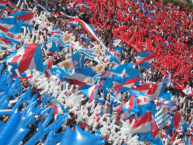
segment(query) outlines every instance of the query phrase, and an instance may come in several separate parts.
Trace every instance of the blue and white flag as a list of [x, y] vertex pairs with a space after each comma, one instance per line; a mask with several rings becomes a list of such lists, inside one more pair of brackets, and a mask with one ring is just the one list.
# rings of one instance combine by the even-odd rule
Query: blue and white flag
[[60, 26], [57, 26], [52, 28], [52, 33], [59, 33], [60, 31]]
[[28, 27], [31, 31], [32, 27], [32, 24], [34, 16], [34, 13], [29, 11], [20, 11], [20, 12], [12, 14], [10, 15], [15, 16], [13, 17], [17, 19], [17, 21], [19, 21], [23, 20], [23, 22], [22, 26]]
[[60, 51], [60, 47], [58, 43], [54, 41], [51, 42], [52, 44], [51, 48], [49, 48], [50, 53], [51, 52]]
[[164, 84], [165, 82], [167, 86], [171, 86], [171, 73], [169, 73], [162, 81]]
[[172, 40], [167, 40], [169, 41], [165, 41], [164, 44], [164, 45], [168, 45], [173, 42], [172, 41]]
[[170, 115], [169, 115], [166, 107], [164, 105], [155, 115], [155, 121], [158, 127], [159, 128], [160, 128], [168, 123], [166, 122], [169, 122], [170, 120]]
[[138, 52], [135, 65], [140, 65], [138, 66], [146, 68], [150, 67], [151, 61], [152, 63], [157, 55], [156, 53], [150, 52]]
[[113, 44], [116, 48], [118, 46], [121, 41], [121, 39], [117, 39], [113, 41], [115, 42]]
[[114, 62], [118, 64], [121, 64], [122, 48], [122, 46], [119, 47], [114, 50], [113, 56], [112, 54], [109, 61], [110, 62]]
[[[130, 89], [130, 96], [134, 95], [135, 93], [135, 97], [137, 104], [137, 105], [139, 109], [140, 115], [142, 115], [146, 113], [147, 111], [151, 111], [153, 115], [155, 112], [154, 105], [156, 104], [152, 103], [151, 102], [151, 98], [148, 96], [139, 91], [134, 90]], [[156, 109], [156, 106], [155, 107]]]
[[78, 50], [80, 54], [84, 55], [89, 58], [92, 59], [93, 59], [99, 55], [102, 51], [101, 49], [96, 49], [88, 50], [84, 49], [80, 49]]
[[12, 42], [18, 44], [21, 40], [22, 32], [21, 34], [23, 20], [22, 20], [17, 23], [10, 29], [9, 30], [6, 34], [5, 37], [9, 42]]
[[51, 36], [48, 41], [47, 43], [51, 43], [49, 42], [53, 41], [57, 42], [60, 46], [66, 47], [69, 47], [70, 45], [71, 36], [72, 37], [74, 36], [69, 35], [65, 36], [65, 37], [60, 34], [56, 34], [52, 36]]

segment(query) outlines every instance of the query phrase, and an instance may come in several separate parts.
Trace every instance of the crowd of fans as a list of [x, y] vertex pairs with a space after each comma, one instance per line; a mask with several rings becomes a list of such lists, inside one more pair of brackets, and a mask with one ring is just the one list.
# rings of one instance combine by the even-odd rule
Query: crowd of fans
[[[171, 74], [171, 83], [167, 86], [166, 91], [172, 92], [172, 101], [179, 103], [168, 112], [172, 115], [178, 110], [184, 116], [184, 120], [192, 127], [192, 114], [193, 102], [192, 95], [185, 94], [182, 90], [188, 86], [193, 87], [193, 77], [192, 73], [193, 67], [193, 59], [192, 55], [193, 47], [193, 19], [192, 15], [193, 11], [186, 9], [183, 3], [181, 7], [176, 7], [169, 4], [167, 6], [163, 6], [161, 1], [152, 1], [148, 4], [144, 0], [142, 5], [139, 1], [130, 0], [122, 1], [108, 0], [100, 1], [88, 1], [91, 10], [87, 10], [83, 8], [75, 8], [76, 5], [81, 3], [80, 1], [64, 0], [51, 1], [43, 0], [38, 0], [39, 4], [43, 5], [48, 11], [52, 12], [51, 15], [46, 16], [49, 22], [48, 26], [60, 26], [60, 30], [66, 32], [73, 33], [75, 37], [75, 42], [78, 41], [86, 49], [90, 49], [93, 45], [91, 44], [99, 44], [89, 33], [88, 34], [80, 24], [76, 27], [72, 27], [69, 31], [69, 18], [62, 14], [63, 13], [80, 19], [91, 25], [99, 38], [107, 48], [112, 49], [117, 48], [114, 44], [118, 38], [122, 41], [118, 44], [123, 47], [122, 52], [122, 63], [136, 62], [137, 51], [133, 48], [135, 47], [144, 52], [155, 52], [159, 55], [152, 64], [151, 68], [145, 69], [138, 66], [134, 67], [140, 69], [139, 80], [140, 78], [140, 84], [148, 84], [157, 83], [163, 80], [167, 75]], [[20, 144], [21, 145], [37, 132], [38, 122], [44, 120], [44, 116], [34, 116], [37, 122], [28, 126], [31, 130]], [[53, 61], [53, 65], [57, 64], [67, 59], [66, 55], [70, 52], [68, 50], [62, 55], [57, 53]], [[67, 122], [66, 126], [70, 126], [73, 131], [77, 120], [76, 113], [70, 113], [71, 119], [67, 119]], [[43, 94], [42, 96], [39, 92], [42, 90], [32, 85], [32, 95], [38, 93], [38, 106], [41, 106]], [[45, 43], [51, 35], [50, 29], [45, 29], [45, 33], [39, 31], [39, 36], [43, 36]], [[184, 133], [178, 132], [176, 138], [183, 138], [187, 136], [193, 137], [189, 128]], [[22, 10], [33, 10], [35, 1], [29, 0], [31, 1], [27, 1], [28, 6], [24, 5]], [[79, 122], [83, 130], [91, 130], [91, 134], [95, 133], [91, 127], [83, 121]], [[86, 59], [85, 62], [85, 67], [92, 67], [97, 65], [97, 61]], [[31, 85], [28, 80], [20, 80], [24, 91], [28, 89]], [[160, 129], [160, 134], [162, 138], [166, 137], [164, 134], [169, 127], [168, 123]], [[8, 108], [11, 108], [16, 103], [18, 98], [15, 99], [11, 97]], [[73, 86], [72, 91], [66, 96], [69, 96], [76, 91], [75, 85], [71, 82], [69, 82], [69, 89]], [[121, 94], [124, 101], [129, 100], [129, 91]], [[110, 113], [110, 105], [107, 103], [102, 113]], [[66, 5], [70, 5], [75, 9], [74, 14], [66, 9]], [[9, 117], [8, 115], [2, 115], [0, 120], [6, 123]], [[38, 7], [34, 14], [37, 16], [41, 14], [42, 8]], [[10, 53], [6, 53], [0, 56], [0, 60], [4, 60]], [[34, 20], [33, 30], [37, 31], [40, 24], [35, 24]], [[106, 140], [106, 144], [113, 144], [111, 140], [107, 140], [109, 135], [104, 136]], [[49, 51], [47, 54], [43, 54], [44, 60], [52, 55]], [[107, 65], [106, 70], [113, 68], [117, 64], [110, 64], [112, 65]], [[19, 107], [20, 111], [28, 105], [24, 103]], [[120, 124], [119, 114], [117, 114], [116, 122], [119, 126]], [[174, 132], [167, 132], [167, 136], [170, 138], [173, 136]], [[46, 136], [41, 140], [39, 141], [38, 145], [43, 144], [46, 138]], [[101, 98], [103, 90], [101, 86], [98, 93]], [[110, 98], [104, 96], [104, 102], [110, 102]], [[65, 132], [65, 127], [61, 127], [57, 132]], [[16, 46], [17, 49], [24, 45], [24, 41]], [[54, 115], [51, 122], [55, 121], [58, 115]], [[85, 105], [88, 99], [81, 102], [81, 105]], [[1, 18], [3, 18], [4, 10], [1, 10]], [[177, 144], [186, 144], [183, 140]], [[90, 42], [85, 41], [84, 37], [90, 40]], [[49, 106], [53, 103], [49, 102], [46, 106]], [[129, 118], [136, 118], [135, 114]], [[101, 125], [97, 125], [97, 129], [100, 129]], [[35, 38], [34, 42], [39, 42]], [[18, 4], [14, 0], [13, 3]], [[190, 107], [188, 104], [190, 99]]]

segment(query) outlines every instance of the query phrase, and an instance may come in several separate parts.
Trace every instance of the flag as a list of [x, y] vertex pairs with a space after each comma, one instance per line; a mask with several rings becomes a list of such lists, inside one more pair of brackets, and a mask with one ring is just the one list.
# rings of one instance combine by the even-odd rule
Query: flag
[[132, 87], [133, 90], [136, 90], [141, 92], [146, 95], [148, 95], [149, 87], [150, 89], [150, 84], [145, 84], [141, 85], [137, 87]]
[[160, 98], [163, 94], [164, 91], [166, 87], [166, 84], [162, 82], [158, 82], [160, 83], [152, 84], [152, 86], [153, 87], [149, 88], [148, 93], [148, 95], [151, 95], [156, 98]]
[[171, 84], [171, 73], [169, 73], [162, 81], [164, 84], [165, 82], [167, 86], [170, 86]]
[[150, 111], [146, 112], [142, 117], [141, 115], [140, 119], [136, 119], [136, 120], [133, 126], [132, 125], [132, 129], [131, 131], [134, 137], [135, 135], [139, 136], [139, 139], [137, 140], [142, 141], [147, 141], [147, 133], [151, 131], [151, 125], [153, 118], [151, 112], [152, 111]]
[[89, 2], [84, 2], [77, 4], [75, 7], [75, 9], [82, 8], [87, 9], [85, 10], [90, 10], [91, 6], [87, 3]]
[[17, 22], [13, 23], [11, 21], [7, 20], [3, 19], [5, 20], [0, 20], [0, 32], [3, 31], [1, 32], [7, 33], [9, 30], [10, 29], [15, 25], [13, 24], [17, 24], [15, 23]]
[[73, 34], [66, 34], [62, 35], [60, 34], [56, 34], [52, 36], [51, 36], [47, 42], [48, 43], [52, 42], [50, 41], [55, 41], [56, 42], [61, 46], [65, 47], [69, 47], [70, 45], [70, 40], [71, 42], [74, 38], [75, 37], [71, 35]]
[[52, 100], [52, 105], [51, 105], [53, 109], [55, 107], [54, 113], [52, 114], [63, 114], [67, 111], [64, 112], [65, 109], [63, 107], [57, 99], [53, 99], [55, 100]]
[[[95, 73], [97, 73], [103, 72], [107, 64], [103, 64], [99, 63], [99, 64], [92, 68]], [[103, 73], [101, 73], [101, 74], [102, 74]], [[100, 74], [100, 76], [101, 76], [101, 75]]]
[[13, 15], [18, 21], [23, 20], [23, 22], [22, 26], [28, 27], [31, 31], [32, 27], [32, 22], [34, 17], [34, 13], [29, 11], [21, 11], [17, 13], [14, 13]]
[[57, 26], [52, 28], [52, 33], [59, 33], [60, 31], [60, 26]]
[[122, 48], [122, 46], [119, 47], [114, 50], [113, 56], [112, 54], [109, 61], [110, 62], [114, 62], [118, 64], [121, 64]]
[[100, 83], [97, 84], [87, 89], [81, 90], [84, 95], [89, 98], [90, 102], [93, 102], [91, 101], [96, 100], [96, 97], [98, 89], [100, 85]]
[[5, 9], [6, 5], [8, 0], [0, 0], [0, 9]]
[[84, 8], [86, 10], [90, 10], [91, 8], [91, 6], [89, 6], [88, 2], [82, 2], [81, 4], [81, 8]]
[[136, 69], [128, 67], [124, 69], [126, 70], [122, 72], [122, 76], [124, 79], [129, 77], [133, 77], [138, 78], [139, 72], [140, 72], [139, 69]]
[[192, 136], [193, 134], [193, 127], [191, 126], [188, 128], [191, 134]]
[[7, 50], [7, 52], [11, 53], [16, 52], [17, 52], [15, 47], [16, 46], [10, 43], [9, 46], [10, 46]]
[[120, 111], [124, 111], [122, 109], [126, 102], [123, 102], [122, 104], [117, 107], [116, 106], [115, 112], [120, 113], [122, 112]]
[[163, 93], [161, 97], [165, 100], [171, 100], [172, 94], [171, 92], [167, 93]]
[[111, 74], [114, 74], [110, 71], [109, 70], [105, 71], [101, 74], [100, 80], [106, 80], [109, 76], [110, 78]]
[[150, 52], [145, 53], [147, 52], [138, 52], [135, 65], [138, 65], [145, 68], [151, 67], [150, 66], [151, 63], [157, 55], [156, 53]]
[[113, 41], [115, 42], [113, 44], [116, 48], [118, 45], [121, 41], [121, 39], [117, 39]]
[[170, 115], [169, 115], [166, 107], [164, 105], [155, 115], [155, 121], [158, 127], [159, 128], [160, 128], [166, 124], [167, 124], [168, 121], [170, 121]]
[[151, 125], [151, 131], [152, 132], [148, 133], [147, 138], [148, 136], [148, 141], [149, 141], [151, 145], [163, 145], [163, 144], [160, 137], [158, 127], [155, 121], [153, 121]]
[[71, 75], [72, 76], [66, 79], [68, 81], [72, 80], [70, 81], [72, 81], [77, 85], [82, 86], [87, 85], [85, 84], [90, 85], [94, 85], [94, 76], [97, 74], [93, 72], [91, 68], [77, 68], [79, 69], [75, 69], [75, 72]]
[[31, 44], [27, 44], [29, 45], [23, 46], [25, 47], [25, 51], [21, 59], [20, 60], [19, 67], [18, 69], [20, 73], [24, 72], [25, 70], [29, 69], [33, 70], [34, 69], [38, 71], [43, 72], [43, 61], [41, 47], [39, 44], [33, 43]]
[[12, 75], [12, 78], [17, 79], [15, 78], [19, 78], [21, 80], [28, 79], [33, 77], [33, 71], [27, 70], [24, 72], [20, 74], [22, 75], [18, 74], [17, 75], [17, 76]]
[[68, 21], [70, 22], [70, 26], [73, 27], [77, 27], [79, 22], [79, 19], [76, 19], [72, 18]]
[[5, 38], [10, 42], [12, 42], [18, 44], [21, 40], [22, 33], [21, 32], [23, 20], [22, 20], [18, 22], [10, 29], [9, 30], [6, 34]]
[[160, 105], [164, 105], [168, 108], [166, 109], [169, 110], [173, 107], [176, 107], [176, 101], [166, 100], [164, 100], [160, 102], [162, 104]]
[[73, 63], [72, 58], [70, 58], [66, 60], [57, 64], [58, 66], [58, 67], [62, 68], [67, 69], [68, 73], [69, 72], [75, 69], [75, 63]]
[[[133, 71], [133, 63], [126, 63], [122, 64], [112, 68], [113, 69], [107, 71], [111, 71], [112, 73], [119, 74], [123, 74], [123, 77], [132, 77], [130, 76], [134, 77], [134, 76], [138, 77], [139, 70], [138, 69], [134, 69]], [[125, 71], [124, 75], [123, 72], [123, 71]], [[131, 75], [132, 74], [134, 75]]]
[[17, 52], [11, 53], [5, 60], [4, 58], [4, 62], [9, 63], [13, 63], [17, 62], [18, 59], [23, 55], [25, 51], [25, 47], [21, 47], [21, 48], [16, 51]]
[[[130, 89], [130, 94], [131, 96], [135, 94], [135, 97], [139, 111], [140, 115], [142, 115], [146, 113], [148, 111], [152, 110], [153, 104], [155, 103], [151, 103], [151, 99], [150, 97], [146, 95], [141, 92]], [[152, 113], [153, 115], [153, 110]]]
[[165, 89], [166, 85], [165, 83], [159, 82], [160, 83], [152, 84], [151, 89], [149, 84], [144, 84], [135, 88], [132, 89], [134, 90], [141, 91], [143, 93], [147, 95], [149, 95], [159, 99], [159, 97], [160, 99], [162, 95], [163, 97], [163, 93]]
[[169, 128], [174, 128], [179, 129], [181, 126], [183, 129], [184, 132], [189, 126], [187, 122], [185, 122], [185, 121], [179, 112], [176, 112], [172, 119], [171, 123]]
[[169, 41], [165, 41], [164, 44], [164, 45], [168, 45], [173, 42], [172, 41], [172, 40], [167, 40]]
[[33, 43], [24, 46], [17, 51], [17, 53], [11, 53], [11, 56], [4, 60], [4, 62], [12, 63], [16, 63], [16, 65], [20, 74], [24, 72], [28, 69], [32, 70], [35, 69], [38, 71], [42, 72], [44, 71], [43, 62], [41, 47], [41, 46], [35, 43]]
[[66, 8], [70, 13], [74, 13], [75, 9], [69, 4], [67, 6], [66, 4]]
[[4, 38], [0, 38], [0, 44], [8, 45], [9, 43], [9, 41], [8, 40]]
[[48, 69], [50, 69], [52, 65], [52, 64], [55, 54], [54, 54], [49, 61], [46, 67], [45, 73], [47, 77], [49, 76]]
[[185, 88], [182, 90], [186, 95], [192, 95], [193, 93], [193, 89], [189, 86]]
[[[48, 49], [50, 50], [49, 51], [53, 53], [56, 51], [60, 51], [60, 45], [56, 42], [52, 40], [50, 46], [52, 47]], [[49, 44], [48, 43], [48, 45], [49, 45]], [[47, 47], [48, 47], [48, 46], [47, 45]]]
[[121, 89], [122, 87], [127, 88], [132, 88], [132, 87], [138, 79], [139, 78], [134, 78], [127, 80], [124, 84], [120, 85], [116, 85], [115, 84], [114, 89]]
[[91, 26], [83, 21], [81, 19], [80, 21], [85, 30], [96, 40], [100, 43], [103, 44], [98, 37]]
[[125, 114], [127, 111], [130, 116], [134, 114], [137, 114], [139, 111], [136, 100], [135, 99], [135, 94], [134, 94], [130, 97], [129, 101], [128, 101], [124, 104], [122, 109]]
[[57, 76], [58, 74], [58, 76], [60, 79], [60, 80], [64, 81], [64, 78], [67, 78], [71, 76], [71, 74], [66, 70], [61, 68], [57, 65], [55, 65], [51, 66], [48, 70], [47, 68], [47, 75], [52, 76], [53, 75]]
[[101, 49], [90, 49], [92, 50], [88, 49], [90, 50], [82, 49], [80, 49], [78, 50], [80, 54], [84, 55], [89, 58], [92, 59], [93, 59], [99, 55], [102, 51]]
[[151, 9], [150, 12], [155, 13], [156, 12], [155, 9]]

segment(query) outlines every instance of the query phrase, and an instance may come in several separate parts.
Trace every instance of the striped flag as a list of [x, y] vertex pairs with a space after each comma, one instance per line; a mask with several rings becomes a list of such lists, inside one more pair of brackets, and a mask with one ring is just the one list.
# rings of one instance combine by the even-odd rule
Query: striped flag
[[157, 55], [156, 53], [150, 52], [145, 53], [147, 52], [138, 52], [135, 65], [138, 65], [142, 67], [146, 68], [150, 67], [151, 62], [154, 60]]
[[70, 45], [70, 40], [71, 42], [74, 38], [75, 37], [71, 35], [73, 34], [65, 34], [64, 36], [60, 34], [56, 34], [52, 36], [51, 36], [48, 41], [47, 43], [51, 43], [49, 42], [53, 41], [57, 42], [60, 46], [66, 47], [69, 47]]
[[135, 135], [139, 136], [139, 140], [142, 141], [144, 141], [144, 137], [146, 137], [146, 134], [150, 132], [152, 129], [151, 130], [151, 126], [153, 119], [153, 115], [152, 117], [151, 111], [146, 112], [143, 116], [142, 115], [140, 119], [137, 119], [132, 127], [132, 132], [133, 136]]
[[98, 89], [100, 85], [100, 83], [97, 84], [87, 89], [81, 90], [83, 94], [87, 96], [89, 99], [91, 103], [92, 101], [97, 99], [96, 98], [96, 97]]
[[35, 69], [42, 72], [44, 71], [43, 62], [41, 47], [41, 46], [35, 43], [30, 44], [26, 45], [21, 48], [15, 53], [11, 53], [11, 55], [3, 61], [11, 65], [11, 64], [15, 64], [14, 67], [14, 69], [18, 69], [18, 70], [20, 74], [27, 70], [28, 69], [32, 70]]
[[6, 5], [8, 0], [0, 0], [0, 9], [5, 9]]
[[32, 27], [32, 22], [34, 17], [34, 13], [29, 11], [21, 11], [17, 13], [14, 13], [13, 15], [18, 21], [23, 20], [23, 24], [22, 25], [29, 28], [31, 31]]
[[52, 28], [52, 33], [59, 33], [60, 31], [60, 26], [57, 26]]
[[160, 128], [165, 125], [169, 120], [170, 122], [170, 115], [168, 114], [167, 109], [164, 105], [155, 115], [155, 121], [158, 127], [159, 128]]

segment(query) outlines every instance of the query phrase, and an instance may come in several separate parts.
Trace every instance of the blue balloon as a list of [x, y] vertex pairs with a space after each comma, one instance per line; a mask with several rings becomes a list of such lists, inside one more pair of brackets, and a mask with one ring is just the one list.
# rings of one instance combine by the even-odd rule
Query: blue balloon
[[87, 145], [85, 144], [92, 145], [100, 145], [104, 143], [104, 141], [101, 141], [101, 140], [103, 136], [104, 135], [96, 134], [91, 134], [87, 131], [83, 131], [80, 127], [81, 126], [76, 125], [75, 127], [75, 131], [73, 132], [68, 126], [67, 128], [62, 139], [61, 144], [76, 145]]
[[57, 130], [57, 128], [61, 126], [65, 121], [65, 118], [68, 116], [64, 115], [61, 117], [57, 120], [47, 127], [46, 127], [44, 123], [44, 127], [41, 122], [39, 122], [38, 127], [38, 132], [31, 138], [24, 144], [26, 145], [33, 145], [35, 144], [46, 135], [49, 131], [53, 130]]
[[9, 143], [9, 145], [16, 145], [17, 144], [18, 145], [22, 140], [25, 136], [30, 130], [29, 128], [21, 127], [12, 138]]
[[53, 130], [51, 131], [50, 131], [44, 144], [45, 145], [55, 145], [56, 143], [61, 141], [64, 133], [60, 133], [54, 134], [54, 130]]
[[22, 72], [24, 73], [21, 73], [21, 77], [27, 77], [26, 73]]
[[4, 66], [3, 62], [2, 64], [1, 62], [0, 69], [0, 81], [1, 79], [1, 73]]
[[20, 96], [18, 101], [17, 102], [12, 108], [14, 110], [20, 106], [26, 99], [25, 97], [25, 93]]
[[52, 109], [52, 107], [50, 106], [48, 107], [42, 111], [41, 111], [40, 115], [42, 115], [42, 116]]
[[5, 125], [6, 124], [1, 121], [0, 122], [0, 131]]
[[36, 99], [38, 95], [39, 94], [34, 94], [32, 98], [29, 103], [29, 104], [33, 103]]
[[73, 141], [74, 137], [74, 132], [71, 130], [70, 126], [68, 126], [65, 131], [61, 142], [61, 145], [71, 145]]
[[53, 130], [51, 131], [50, 131], [44, 144], [45, 145], [50, 145], [54, 144], [54, 130]]
[[21, 118], [20, 113], [18, 109], [16, 109], [8, 120], [6, 124], [3, 128], [1, 132], [0, 133], [0, 144], [3, 145], [7, 145], [8, 143], [11, 139], [15, 133], [17, 129], [17, 127], [19, 124], [21, 120]]
[[1, 110], [0, 111], [0, 115], [8, 115], [13, 113], [15, 111], [12, 109], [3, 109]]
[[[13, 96], [13, 95], [18, 93], [21, 94], [22, 92], [22, 88], [20, 83], [20, 79], [18, 78], [16, 78], [15, 81], [12, 86], [9, 90], [8, 96], [9, 94], [9, 96]], [[16, 88], [17, 86], [17, 90]]]

